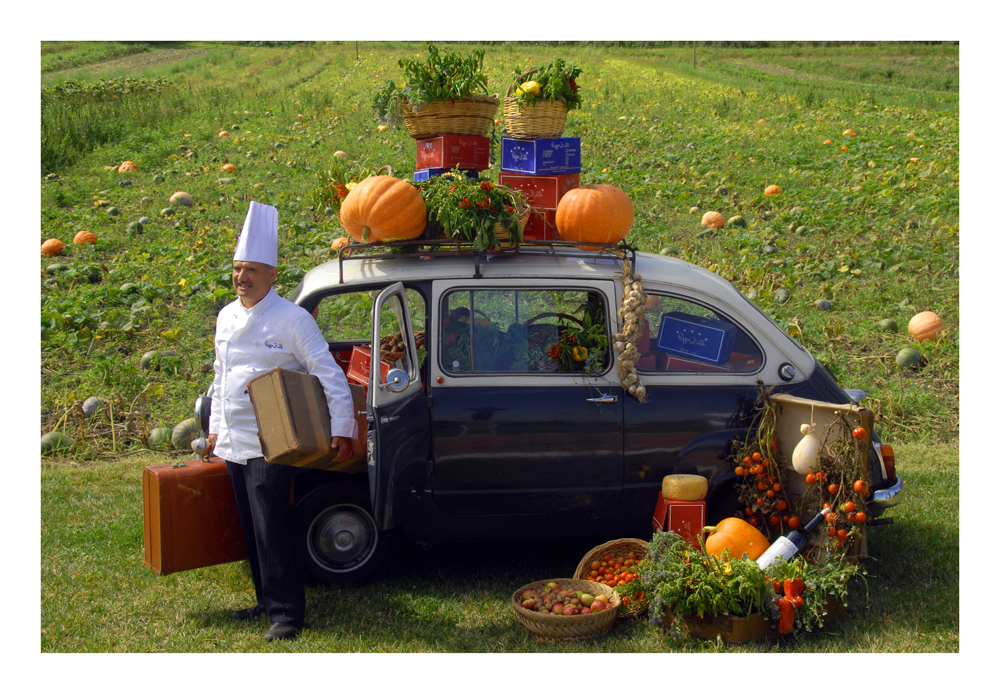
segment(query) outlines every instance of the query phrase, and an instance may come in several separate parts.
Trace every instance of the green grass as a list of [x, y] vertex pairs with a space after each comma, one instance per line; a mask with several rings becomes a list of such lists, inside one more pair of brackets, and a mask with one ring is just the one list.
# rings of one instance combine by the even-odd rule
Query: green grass
[[621, 620], [604, 640], [575, 643], [541, 642], [516, 623], [508, 600], [518, 587], [537, 580], [571, 576], [578, 561], [593, 546], [587, 542], [487, 543], [440, 545], [425, 549], [404, 540], [396, 563], [384, 579], [365, 586], [307, 588], [307, 631], [292, 644], [268, 645], [261, 639], [267, 620], [237, 625], [229, 612], [253, 603], [252, 584], [245, 561], [160, 577], [142, 565], [141, 467], [163, 460], [150, 454], [71, 466], [67, 459], [44, 462], [41, 471], [41, 652], [461, 652], [466, 653], [511, 652], [770, 652], [957, 652], [959, 647], [958, 526], [958, 448], [952, 445], [901, 445], [896, 455], [905, 462], [906, 502], [891, 513], [896, 524], [870, 529], [866, 581], [854, 584], [847, 615], [818, 633], [784, 639], [780, 643], [721, 646], [691, 639], [677, 645], [669, 642], [663, 632], [642, 620]]

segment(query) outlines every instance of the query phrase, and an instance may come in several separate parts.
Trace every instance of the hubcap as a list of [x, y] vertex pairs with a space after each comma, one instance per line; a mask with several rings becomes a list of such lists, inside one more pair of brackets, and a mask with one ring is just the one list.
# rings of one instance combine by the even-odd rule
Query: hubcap
[[377, 533], [372, 519], [364, 510], [354, 506], [333, 506], [318, 514], [310, 525], [308, 549], [312, 559], [328, 570], [336, 572], [355, 570], [369, 559], [377, 546]]

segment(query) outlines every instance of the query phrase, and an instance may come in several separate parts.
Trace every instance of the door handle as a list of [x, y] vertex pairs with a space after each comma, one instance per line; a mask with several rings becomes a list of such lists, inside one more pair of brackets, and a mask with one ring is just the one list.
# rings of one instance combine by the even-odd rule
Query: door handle
[[399, 418], [398, 414], [397, 416], [393, 416], [389, 417], [387, 416], [383, 416], [379, 419], [381, 424], [386, 424], [399, 419]]
[[603, 394], [601, 396], [593, 398], [588, 398], [586, 402], [603, 403], [612, 403], [617, 402], [619, 396], [615, 395]]

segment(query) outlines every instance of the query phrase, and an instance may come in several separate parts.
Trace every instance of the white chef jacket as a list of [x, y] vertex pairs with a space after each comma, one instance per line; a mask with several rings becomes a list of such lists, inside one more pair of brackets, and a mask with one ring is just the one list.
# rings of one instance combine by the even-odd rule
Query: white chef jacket
[[251, 308], [244, 307], [239, 298], [223, 308], [217, 318], [215, 345], [214, 377], [209, 432], [218, 434], [214, 454], [226, 460], [245, 464], [248, 459], [262, 457], [257, 424], [252, 404], [246, 390], [250, 380], [276, 367], [308, 373], [319, 379], [325, 391], [331, 420], [331, 435], [357, 439], [358, 432], [350, 390], [344, 372], [334, 361], [326, 341], [312, 316], [303, 308], [277, 295], [272, 287], [266, 296]]

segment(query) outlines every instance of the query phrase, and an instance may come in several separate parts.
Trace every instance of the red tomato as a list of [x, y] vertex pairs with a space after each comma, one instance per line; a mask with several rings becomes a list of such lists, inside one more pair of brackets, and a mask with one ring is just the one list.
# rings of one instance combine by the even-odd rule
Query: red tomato
[[831, 484], [827, 487], [827, 491], [832, 495], [836, 495], [840, 488], [839, 484], [834, 483], [832, 484]]
[[774, 498], [775, 494], [776, 493], [772, 490], [768, 490], [765, 495], [769, 498]]
[[846, 539], [848, 535], [848, 531], [845, 529], [841, 529], [836, 532], [836, 537], [837, 535], [838, 539], [842, 541]]
[[855, 492], [863, 495], [867, 495], [869, 491], [868, 485], [862, 480], [858, 480], [854, 482], [853, 488]]
[[797, 528], [800, 524], [800, 518], [797, 516], [792, 516], [788, 521], [789, 527], [793, 529]]
[[830, 527], [827, 532], [828, 537], [836, 537], [837, 533], [837, 529], [833, 527]]
[[816, 478], [815, 475], [810, 473], [806, 475], [805, 480], [808, 485], [812, 485], [816, 482]]
[[779, 492], [783, 489], [780, 483], [775, 483], [772, 488], [775, 492]]
[[776, 527], [780, 524], [780, 519], [777, 515], [773, 515], [769, 517], [768, 522], [769, 522], [771, 526]]
[[860, 523], [864, 523], [866, 520], [866, 514], [863, 512], [859, 512], [855, 514], [855, 522]]
[[745, 469], [741, 466], [737, 466], [734, 471], [734, 473], [738, 476], [744, 476], [746, 473]]
[[747, 522], [755, 528], [759, 526], [759, 522], [757, 518], [753, 517], [754, 518], [750, 518]]
[[752, 462], [752, 458], [749, 456], [745, 456], [742, 461], [744, 465], [750, 466]]
[[854, 502], [848, 501], [840, 507], [843, 512], [850, 513], [854, 512], [856, 508]]
[[758, 462], [762, 459], [762, 455], [758, 452], [754, 452], [751, 456], [752, 460], [756, 462]]
[[775, 507], [778, 511], [784, 511], [787, 507], [787, 502], [784, 500], [778, 500], [780, 501], [776, 502]]
[[867, 430], [862, 427], [858, 427], [853, 429], [852, 434], [853, 437], [858, 440], [864, 440], [867, 436]]

